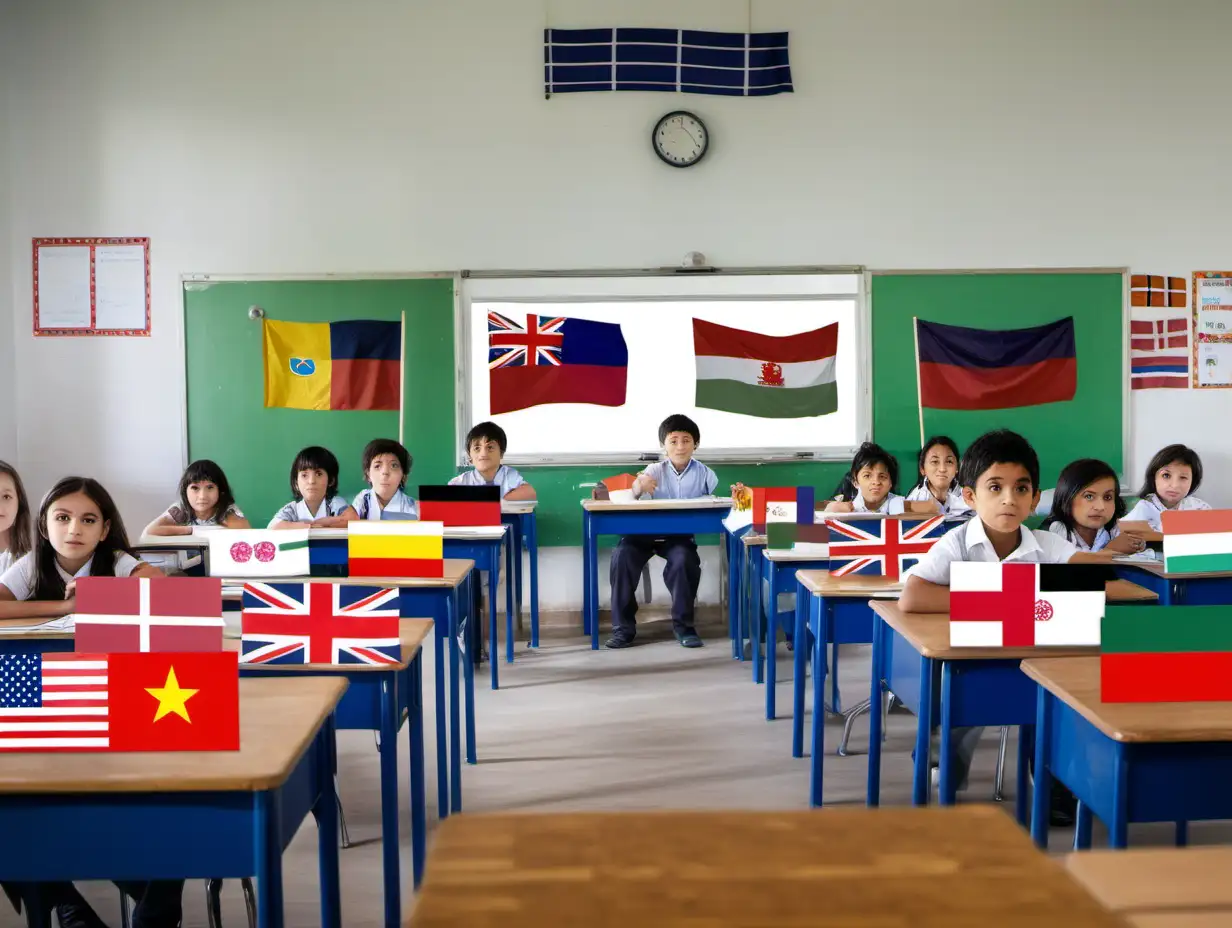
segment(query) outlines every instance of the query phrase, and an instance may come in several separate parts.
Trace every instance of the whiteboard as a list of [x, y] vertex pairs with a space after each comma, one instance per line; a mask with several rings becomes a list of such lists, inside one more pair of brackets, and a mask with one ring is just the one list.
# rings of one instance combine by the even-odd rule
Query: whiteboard
[[[463, 395], [459, 404], [459, 435], [463, 437], [472, 424], [490, 419], [503, 426], [509, 437], [509, 463], [616, 463], [658, 456], [658, 424], [671, 413], [684, 413], [697, 421], [701, 435], [698, 457], [704, 461], [769, 459], [848, 460], [868, 431], [869, 380], [862, 276], [849, 273], [820, 275], [750, 275], [726, 278], [687, 276], [615, 278], [519, 278], [464, 280], [459, 309]], [[576, 403], [554, 403], [492, 416], [489, 403], [487, 314], [490, 310], [519, 320], [529, 313], [620, 323], [629, 358], [625, 405], [608, 407]], [[774, 336], [797, 334], [837, 322], [839, 329], [836, 369], [838, 410], [828, 415], [794, 419], [767, 419], [695, 407], [696, 374], [693, 338], [693, 318]]]

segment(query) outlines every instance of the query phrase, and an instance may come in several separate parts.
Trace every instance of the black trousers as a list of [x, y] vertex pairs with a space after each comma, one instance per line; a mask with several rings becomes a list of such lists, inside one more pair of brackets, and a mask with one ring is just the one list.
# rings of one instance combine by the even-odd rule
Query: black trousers
[[694, 626], [695, 603], [701, 576], [701, 564], [693, 536], [683, 535], [658, 538], [643, 536], [624, 536], [613, 553], [611, 561], [612, 615], [613, 633], [632, 638], [636, 632], [636, 588], [644, 568], [652, 556], [657, 555], [667, 561], [662, 576], [671, 597], [671, 615], [674, 631], [679, 635], [695, 633]]
[[[4, 889], [11, 899], [19, 898], [23, 900], [28, 924], [32, 928], [50, 928], [50, 911], [55, 910], [61, 928], [107, 928], [107, 924], [101, 920], [70, 881], [33, 884], [4, 884]], [[117, 887], [136, 902], [131, 921], [132, 928], [179, 928], [182, 916], [181, 905], [183, 881], [116, 881]], [[33, 903], [36, 898], [44, 917], [40, 918], [35, 914]]]

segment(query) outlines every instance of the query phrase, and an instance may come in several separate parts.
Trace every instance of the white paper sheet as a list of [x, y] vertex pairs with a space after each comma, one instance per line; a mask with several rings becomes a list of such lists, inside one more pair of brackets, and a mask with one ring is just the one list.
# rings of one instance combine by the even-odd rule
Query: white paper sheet
[[146, 295], [145, 248], [141, 245], [100, 245], [95, 248], [95, 327], [106, 330], [144, 330], [146, 326]]
[[90, 248], [86, 246], [41, 246], [38, 250], [38, 326], [43, 329], [89, 329], [91, 322], [90, 287]]
[[1232, 342], [1200, 342], [1197, 351], [1197, 372], [1198, 384], [1202, 386], [1232, 386]]
[[34, 634], [54, 632], [70, 632], [75, 630], [75, 615], [69, 615], [27, 625], [14, 625], [0, 626], [0, 634]]

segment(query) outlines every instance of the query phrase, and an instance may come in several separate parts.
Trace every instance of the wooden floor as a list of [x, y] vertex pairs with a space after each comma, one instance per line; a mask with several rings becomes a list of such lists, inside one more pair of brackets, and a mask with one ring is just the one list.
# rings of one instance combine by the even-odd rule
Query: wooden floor
[[[464, 800], [468, 812], [651, 809], [802, 809], [808, 804], [808, 761], [790, 757], [790, 721], [785, 716], [770, 724], [764, 720], [764, 689], [750, 682], [750, 664], [733, 661], [722, 629], [711, 630], [704, 649], [689, 651], [676, 645], [665, 622], [643, 627], [638, 646], [625, 650], [592, 652], [582, 637], [553, 635], [537, 653], [519, 648], [515, 665], [501, 664], [501, 691], [488, 690], [486, 665], [478, 677], [479, 766], [465, 770]], [[341, 852], [343, 921], [349, 928], [379, 926], [382, 912], [377, 756], [372, 733], [343, 731], [339, 735], [339, 778], [346, 819], [354, 846]], [[319, 925], [315, 828], [310, 822], [300, 831], [283, 861], [288, 926]], [[862, 753], [842, 758], [834, 756], [842, 724], [835, 719], [828, 724], [825, 792], [828, 805], [862, 806], [865, 798], [867, 717], [856, 725], [851, 747]], [[890, 714], [883, 762], [882, 805], [909, 805], [914, 716], [900, 710]], [[868, 695], [868, 647], [843, 648], [839, 669], [844, 702], [853, 703]], [[974, 765], [970, 787], [959, 801], [991, 801], [998, 732], [990, 728]], [[119, 925], [117, 894], [108, 884], [91, 883], [81, 888], [109, 924]], [[435, 811], [431, 655], [425, 655], [430, 813]], [[206, 926], [203, 885], [194, 882], [185, 889], [185, 928]], [[246, 925], [239, 885], [228, 883], [223, 893], [224, 925], [235, 928]], [[410, 910], [410, 824], [404, 797], [401, 834], [405, 912]], [[1132, 846], [1165, 845], [1172, 839], [1169, 826], [1131, 827]], [[791, 656], [780, 646], [778, 699], [781, 713], [790, 713]], [[1232, 840], [1232, 831], [1224, 824], [1191, 827], [1191, 842], [1198, 844]], [[1069, 835], [1054, 830], [1051, 851], [1068, 851]], [[403, 797], [406, 789], [405, 730], [399, 752]], [[16, 914], [0, 905], [0, 925], [18, 925]], [[1007, 777], [1005, 812], [1012, 815], [1013, 775]], [[1097, 822], [1094, 842], [1099, 846], [1104, 836]], [[1013, 738], [1008, 769], [1014, 771]]]

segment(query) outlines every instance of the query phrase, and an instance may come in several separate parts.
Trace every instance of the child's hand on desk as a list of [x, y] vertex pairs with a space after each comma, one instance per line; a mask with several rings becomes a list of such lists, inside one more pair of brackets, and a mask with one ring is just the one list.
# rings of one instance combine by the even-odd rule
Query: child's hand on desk
[[65, 592], [65, 601], [75, 600], [75, 590], [76, 582], [74, 578], [66, 583]]
[[636, 497], [653, 494], [657, 488], [657, 484], [656, 480], [645, 473], [641, 473], [635, 480], [634, 488]]
[[825, 512], [838, 513], [845, 513], [854, 512], [853, 503], [836, 500], [830, 502], [826, 505]]
[[1122, 533], [1110, 541], [1104, 550], [1116, 554], [1134, 554], [1143, 551], [1146, 546], [1145, 542], [1140, 536], [1130, 533]]

